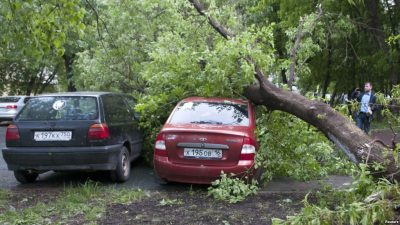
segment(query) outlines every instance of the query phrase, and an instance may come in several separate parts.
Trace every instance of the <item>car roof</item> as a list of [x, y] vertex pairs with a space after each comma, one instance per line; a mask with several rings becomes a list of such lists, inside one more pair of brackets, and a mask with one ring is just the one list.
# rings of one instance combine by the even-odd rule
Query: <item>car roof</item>
[[126, 95], [121, 93], [105, 92], [83, 91], [81, 92], [65, 92], [53, 93], [49, 93], [38, 95], [39, 96], [90, 96], [97, 97], [102, 95], [111, 94], [115, 94]]
[[191, 102], [189, 101], [198, 102], [214, 102], [227, 103], [227, 102], [239, 104], [248, 104], [248, 100], [242, 99], [226, 98], [214, 97], [210, 98], [202, 97], [190, 97], [182, 100], [181, 102]]

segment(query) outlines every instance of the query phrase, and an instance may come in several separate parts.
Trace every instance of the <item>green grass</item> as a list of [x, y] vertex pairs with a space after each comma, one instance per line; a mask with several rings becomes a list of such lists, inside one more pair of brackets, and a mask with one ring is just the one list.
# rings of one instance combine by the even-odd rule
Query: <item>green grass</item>
[[[382, 121], [372, 120], [371, 125], [371, 130], [376, 130], [374, 131], [383, 130], [390, 130], [391, 128], [389, 123], [387, 119], [383, 118]], [[396, 132], [400, 132], [400, 126], [397, 124], [392, 125], [392, 126], [395, 131]]]
[[372, 121], [371, 124], [371, 130], [379, 130], [390, 129], [390, 125], [385, 121]]
[[0, 189], [0, 208], [4, 208], [8, 202], [11, 196], [11, 194], [9, 190], [4, 189]]
[[149, 194], [145, 192], [140, 189], [133, 191], [132, 190], [127, 188], [122, 188], [124, 189], [109, 189], [113, 198], [110, 202], [110, 203], [129, 204], [135, 201], [141, 200], [143, 198], [147, 196], [148, 198], [149, 196]]
[[66, 187], [56, 200], [47, 204], [40, 202], [33, 206], [19, 210], [9, 210], [0, 215], [0, 224], [56, 224], [64, 224], [74, 221], [78, 223], [93, 224], [104, 215], [107, 205], [115, 203], [129, 204], [129, 203], [140, 200], [146, 196], [145, 192], [139, 189], [117, 189], [114, 187], [103, 187], [93, 182], [85, 182], [87, 183], [73, 187]]

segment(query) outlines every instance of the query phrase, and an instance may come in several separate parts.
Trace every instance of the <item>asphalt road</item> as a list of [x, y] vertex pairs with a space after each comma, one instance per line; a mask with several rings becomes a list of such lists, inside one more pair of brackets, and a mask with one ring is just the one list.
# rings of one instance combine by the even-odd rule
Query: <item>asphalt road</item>
[[[97, 181], [104, 185], [115, 185], [119, 187], [140, 188], [144, 190], [178, 190], [201, 189], [205, 190], [208, 186], [200, 185], [196, 185], [172, 183], [165, 185], [159, 184], [155, 179], [153, 170], [140, 161], [133, 162], [130, 179], [126, 182], [122, 184], [116, 184], [109, 181], [108, 175], [103, 172], [89, 173], [80, 172], [66, 173], [62, 173], [48, 172], [40, 175], [37, 181], [31, 184], [19, 184], [15, 179], [12, 171], [8, 171], [7, 166], [1, 154], [0, 155], [0, 188], [19, 189], [38, 189], [45, 190], [49, 188], [63, 188], [67, 185], [72, 184], [82, 184], [89, 180]], [[259, 191], [266, 192], [272, 192], [276, 193], [289, 192], [307, 192], [320, 186], [319, 181], [301, 182], [286, 178], [276, 178]], [[344, 176], [330, 176], [325, 181], [335, 187], [341, 187], [349, 185], [352, 180], [350, 177]], [[0, 128], [0, 147], [1, 149], [5, 147], [5, 134], [6, 126], [2, 125]]]
[[[66, 173], [61, 173], [49, 172], [41, 174], [36, 183], [22, 185], [17, 182], [13, 176], [13, 172], [8, 170], [2, 155], [0, 153], [0, 188], [24, 188], [28, 187], [32, 188], [39, 187], [63, 187], [67, 184], [76, 184], [83, 183], [89, 179], [103, 183], [105, 185], [115, 185], [109, 181], [107, 174], [98, 172], [96, 173], [84, 173], [80, 172]], [[122, 184], [118, 184], [118, 186], [125, 187], [125, 186], [134, 188], [151, 189], [164, 189], [166, 185], [161, 185], [155, 180], [153, 170], [140, 161], [134, 161], [132, 167], [130, 180]], [[6, 126], [2, 125], [0, 128], [0, 147], [2, 150], [5, 146], [5, 136]], [[172, 188], [179, 188], [178, 184], [168, 185]]]
[[[14, 178], [12, 172], [7, 170], [7, 166], [2, 156], [2, 154], [0, 154], [0, 188], [9, 187], [13, 187], [17, 185], [18, 185], [18, 183]], [[5, 146], [5, 135], [6, 127], [3, 125], [1, 125], [0, 128], [0, 149], [4, 148]]]

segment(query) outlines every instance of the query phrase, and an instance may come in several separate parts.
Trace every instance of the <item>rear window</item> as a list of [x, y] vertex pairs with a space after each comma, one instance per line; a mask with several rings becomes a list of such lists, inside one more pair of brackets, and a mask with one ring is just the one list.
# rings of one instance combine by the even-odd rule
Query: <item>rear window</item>
[[19, 101], [20, 97], [0, 97], [0, 103], [15, 103]]
[[23, 121], [36, 121], [59, 120], [94, 120], [98, 118], [98, 114], [97, 99], [96, 97], [64, 96], [52, 96], [50, 97], [46, 96], [44, 97], [35, 97], [30, 99], [25, 106], [21, 111], [16, 120]]
[[179, 104], [174, 113], [170, 121], [171, 124], [205, 124], [222, 125], [226, 125], [249, 126], [248, 110], [248, 106], [244, 104], [224, 103], [202, 102], [184, 102]]

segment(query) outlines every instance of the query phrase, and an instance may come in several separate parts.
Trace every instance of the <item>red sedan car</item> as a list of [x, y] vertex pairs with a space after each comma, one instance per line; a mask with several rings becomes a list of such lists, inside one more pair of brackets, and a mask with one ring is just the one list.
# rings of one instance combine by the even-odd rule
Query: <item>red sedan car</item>
[[183, 100], [177, 105], [158, 135], [156, 140], [154, 154], [154, 167], [157, 174], [162, 180], [189, 183], [209, 184], [219, 178], [222, 170], [227, 174], [233, 173], [239, 177], [249, 176], [248, 177], [256, 176], [257, 172], [254, 169], [255, 154], [258, 149], [255, 134], [255, 121], [253, 107], [248, 101], [235, 99], [191, 97]]

